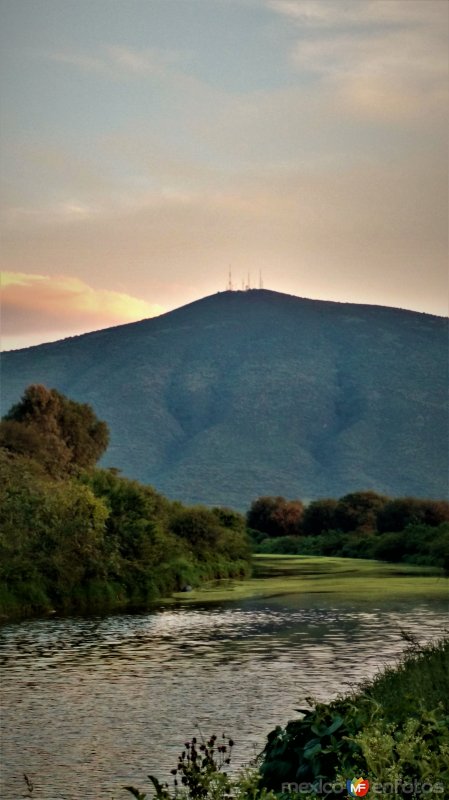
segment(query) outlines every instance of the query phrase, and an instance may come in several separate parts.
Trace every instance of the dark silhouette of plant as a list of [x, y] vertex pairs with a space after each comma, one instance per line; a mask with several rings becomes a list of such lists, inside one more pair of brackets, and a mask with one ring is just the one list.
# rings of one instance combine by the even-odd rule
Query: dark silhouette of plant
[[[234, 742], [223, 734], [220, 741], [215, 734], [205, 741], [202, 737], [200, 743], [195, 736], [190, 741], [186, 741], [183, 750], [179, 756], [177, 766], [170, 771], [173, 777], [173, 789], [166, 783], [162, 783], [153, 775], [148, 776], [156, 791], [156, 800], [171, 800], [181, 794], [193, 800], [204, 800], [218, 789], [221, 797], [231, 793], [232, 783], [230, 778], [225, 770], [231, 763], [231, 755]], [[147, 795], [142, 793], [133, 786], [123, 787], [138, 800], [146, 800]]]

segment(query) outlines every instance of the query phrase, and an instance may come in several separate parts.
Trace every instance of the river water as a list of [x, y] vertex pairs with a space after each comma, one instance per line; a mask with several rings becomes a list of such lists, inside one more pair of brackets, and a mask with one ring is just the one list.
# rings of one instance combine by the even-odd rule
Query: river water
[[148, 772], [166, 780], [187, 737], [225, 733], [236, 741], [234, 765], [250, 760], [262, 749], [268, 731], [296, 716], [294, 709], [305, 705], [307, 696], [326, 701], [372, 675], [383, 665], [391, 663], [405, 647], [401, 628], [425, 641], [440, 636], [448, 625], [449, 602], [433, 600], [423, 604], [415, 599], [378, 603], [344, 602], [327, 595], [292, 596], [222, 603], [212, 606], [186, 606], [161, 608], [150, 613], [83, 619], [48, 619], [8, 625], [0, 629], [0, 644], [2, 704], [1, 739], [2, 770], [0, 789], [1, 800], [16, 800], [26, 795], [23, 772], [34, 782], [33, 800], [123, 800], [130, 797], [121, 787], [130, 783], [144, 790], [149, 787]]

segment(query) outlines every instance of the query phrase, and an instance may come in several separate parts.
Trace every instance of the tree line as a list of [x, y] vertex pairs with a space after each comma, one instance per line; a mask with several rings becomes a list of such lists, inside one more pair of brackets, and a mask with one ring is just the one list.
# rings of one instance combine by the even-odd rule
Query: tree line
[[158, 598], [211, 579], [244, 576], [250, 571], [250, 547], [244, 517], [228, 509], [185, 506], [167, 499], [150, 487], [120, 476], [118, 469], [98, 469], [95, 465], [107, 447], [109, 434], [106, 424], [98, 419], [89, 405], [76, 403], [53, 389], [34, 384], [26, 390], [21, 401], [11, 409], [0, 423], [0, 615], [6, 616], [35, 614], [49, 611], [84, 612], [143, 607]]
[[391, 498], [372, 491], [361, 491], [348, 494], [338, 499], [328, 498], [313, 501], [306, 505], [299, 500], [288, 500], [282, 497], [260, 497], [253, 502], [246, 517], [255, 552], [327, 555], [368, 558], [397, 562], [403, 561], [441, 567], [449, 572], [449, 501], [408, 497]]

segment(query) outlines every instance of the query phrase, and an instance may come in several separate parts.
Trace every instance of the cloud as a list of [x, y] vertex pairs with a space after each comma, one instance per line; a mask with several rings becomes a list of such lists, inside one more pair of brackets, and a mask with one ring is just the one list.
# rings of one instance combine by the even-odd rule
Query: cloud
[[3, 272], [1, 276], [2, 294], [2, 331], [5, 346], [9, 343], [10, 337], [27, 333], [38, 333], [42, 335], [41, 340], [55, 332], [60, 336], [129, 322], [158, 315], [165, 310], [159, 305], [153, 304], [125, 293], [103, 289], [95, 289], [80, 279], [64, 275], [47, 275], [18, 272]]
[[254, 277], [262, 267], [268, 287], [305, 296], [387, 304], [444, 313], [447, 296], [447, 184], [437, 153], [432, 161], [426, 153], [414, 154], [412, 170], [408, 158], [384, 161], [373, 156], [356, 158], [351, 164], [325, 163], [311, 167], [309, 163], [243, 170], [215, 187], [208, 183], [192, 193], [152, 193], [134, 198], [126, 207], [105, 209], [90, 220], [63, 226], [56, 222], [42, 229], [37, 224], [8, 231], [4, 238], [4, 250], [10, 269], [20, 270], [20, 264], [32, 261], [35, 271], [74, 274], [78, 272], [88, 284], [90, 275], [109, 275], [111, 280], [121, 281], [125, 264], [129, 290], [139, 296], [144, 292], [170, 308], [223, 288], [230, 263], [237, 282], [250, 271]]
[[161, 78], [168, 78], [179, 66], [190, 59], [190, 54], [185, 51], [152, 47], [153, 48], [138, 49], [118, 44], [104, 44], [97, 49], [95, 55], [76, 51], [64, 50], [40, 53], [38, 54], [46, 60], [73, 67], [83, 72], [94, 73], [112, 78], [134, 77], [150, 75]]
[[300, 74], [309, 76], [323, 85], [330, 85], [346, 111], [360, 116], [392, 123], [445, 112], [447, 105], [447, 59], [448, 5], [440, 0], [428, 0], [424, 3], [407, 0], [351, 0], [344, 3], [332, 0], [268, 0], [267, 7], [292, 21], [297, 32], [296, 39], [290, 50], [290, 62]]
[[362, 3], [358, 0], [347, 0], [343, 3], [339, 0], [266, 0], [266, 6], [276, 12], [307, 25], [321, 28], [332, 27], [343, 27], [350, 24], [357, 27], [363, 27], [369, 24], [376, 23], [385, 25], [429, 22], [447, 13], [446, 0], [428, 0], [424, 3], [411, 0], [366, 0]]

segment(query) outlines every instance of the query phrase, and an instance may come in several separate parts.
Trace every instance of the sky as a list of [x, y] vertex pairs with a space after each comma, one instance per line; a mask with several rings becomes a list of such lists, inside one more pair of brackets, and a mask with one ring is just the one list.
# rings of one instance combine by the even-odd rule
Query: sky
[[258, 286], [260, 270], [265, 288], [305, 297], [393, 306], [441, 315], [448, 315], [447, 93], [449, 4], [444, 0], [0, 0], [0, 60], [2, 347], [11, 349], [153, 316], [226, 288], [230, 268], [234, 287]]

